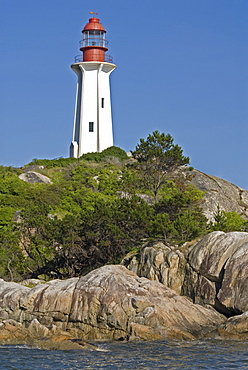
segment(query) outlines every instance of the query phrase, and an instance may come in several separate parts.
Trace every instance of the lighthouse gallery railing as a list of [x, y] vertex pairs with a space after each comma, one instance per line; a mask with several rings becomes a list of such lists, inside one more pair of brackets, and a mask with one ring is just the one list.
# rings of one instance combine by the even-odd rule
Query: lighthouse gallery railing
[[[75, 56], [74, 61], [74, 63], [79, 63], [83, 62], [83, 54]], [[109, 55], [105, 55], [105, 59], [104, 62], [109, 63], [113, 63], [113, 57]]]

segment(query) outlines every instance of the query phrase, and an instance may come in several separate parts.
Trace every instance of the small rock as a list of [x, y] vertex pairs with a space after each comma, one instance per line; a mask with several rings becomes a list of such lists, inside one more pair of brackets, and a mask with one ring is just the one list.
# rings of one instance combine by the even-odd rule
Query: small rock
[[52, 183], [51, 179], [46, 176], [41, 174], [37, 172], [32, 171], [28, 171], [24, 173], [23, 173], [20, 175], [19, 176], [20, 179], [26, 182], [31, 183], [37, 183], [52, 184]]

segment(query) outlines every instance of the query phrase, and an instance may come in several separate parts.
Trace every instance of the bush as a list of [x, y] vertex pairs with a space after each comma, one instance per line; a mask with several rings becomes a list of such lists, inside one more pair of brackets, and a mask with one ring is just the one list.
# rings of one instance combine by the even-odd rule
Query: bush
[[25, 166], [25, 168], [29, 167], [30, 166], [43, 166], [47, 168], [61, 167], [65, 167], [72, 163], [74, 163], [78, 161], [78, 159], [76, 158], [66, 158], [60, 157], [62, 158], [50, 159], [52, 160], [46, 159], [38, 159], [34, 158], [30, 163]]
[[247, 232], [248, 230], [248, 221], [244, 219], [238, 214], [235, 212], [226, 212], [220, 209], [220, 207], [217, 207], [217, 210], [215, 214], [215, 222], [210, 225], [210, 230], [213, 231], [222, 231], [226, 232], [237, 231], [243, 231]]
[[128, 157], [125, 151], [118, 147], [113, 146], [106, 149], [101, 152], [98, 152], [83, 154], [80, 158], [84, 160], [89, 161], [101, 162], [107, 158], [108, 157], [115, 157], [123, 161], [127, 159], [128, 159]]

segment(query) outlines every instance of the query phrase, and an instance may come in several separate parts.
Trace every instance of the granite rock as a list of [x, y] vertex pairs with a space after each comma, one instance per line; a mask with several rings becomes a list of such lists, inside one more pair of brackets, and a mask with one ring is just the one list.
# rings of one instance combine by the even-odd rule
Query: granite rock
[[183, 170], [184, 175], [187, 180], [205, 193], [201, 206], [205, 215], [210, 221], [214, 221], [214, 215], [216, 212], [218, 207], [222, 210], [228, 212], [236, 212], [244, 218], [248, 220], [248, 191], [241, 188], [225, 180], [218, 177], [206, 174], [198, 170], [193, 169], [192, 171], [187, 170]]
[[52, 184], [52, 183], [51, 179], [46, 176], [34, 171], [27, 171], [27, 172], [20, 174], [19, 177], [22, 180], [29, 183], [37, 183]]
[[[49, 338], [53, 335], [59, 335], [66, 332], [71, 338], [90, 339], [147, 339], [160, 339], [164, 338], [181, 339], [195, 339], [214, 329], [226, 320], [223, 316], [211, 309], [194, 304], [187, 298], [180, 296], [175, 292], [159, 282], [141, 278], [123, 266], [113, 266], [109, 265], [95, 270], [83, 277], [70, 279], [62, 281], [56, 280], [30, 288], [17, 284], [4, 282], [0, 286], [0, 293], [2, 297], [7, 294], [1, 302], [2, 324], [8, 320], [16, 320], [25, 330], [25, 337], [38, 340], [44, 337]], [[18, 295], [18, 285], [20, 290]]]
[[132, 271], [143, 277], [161, 282], [168, 287], [175, 290], [179, 294], [189, 297], [195, 303], [203, 305], [210, 305], [220, 312], [228, 316], [239, 314], [248, 311], [248, 233], [242, 232], [231, 232], [227, 233], [216, 231], [207, 235], [199, 241], [192, 244], [193, 245], [186, 244], [181, 248], [166, 245], [161, 242], [145, 243], [140, 249], [138, 253], [128, 255], [123, 259], [122, 264]]

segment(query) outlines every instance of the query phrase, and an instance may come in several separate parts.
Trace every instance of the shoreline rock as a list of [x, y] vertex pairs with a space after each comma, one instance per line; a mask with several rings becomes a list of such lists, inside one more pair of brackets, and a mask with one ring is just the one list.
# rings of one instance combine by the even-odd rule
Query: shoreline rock
[[[144, 244], [138, 253], [127, 255], [121, 263], [139, 276], [158, 281], [175, 290], [178, 294], [189, 297], [195, 303], [205, 306], [211, 306], [216, 310], [226, 316], [226, 326], [220, 326], [216, 333], [217, 337], [226, 339], [230, 333], [230, 339], [248, 339], [248, 316], [246, 315], [248, 312], [248, 233], [242, 232], [232, 232], [226, 233], [217, 231], [207, 235], [199, 241], [191, 245], [187, 244], [180, 248], [166, 245], [161, 242], [149, 242]], [[244, 328], [240, 331], [235, 333], [235, 325]], [[233, 323], [233, 328], [231, 332], [229, 323]], [[239, 323], [242, 318], [242, 325]]]
[[55, 280], [39, 283], [39, 281], [27, 282], [19, 284], [0, 280], [0, 344], [26, 343], [49, 348], [90, 348], [87, 340], [192, 340], [202, 338], [210, 338], [238, 340], [248, 339], [248, 233], [235, 232], [229, 233], [213, 232], [198, 242], [181, 248], [165, 245], [161, 242], [145, 243], [139, 253], [127, 255], [121, 265], [108, 265], [92, 271], [85, 276], [63, 280]]
[[8, 338], [7, 332], [15, 338], [29, 342], [33, 339], [40, 340], [65, 333], [71, 337], [86, 340], [133, 340], [182, 339], [193, 340], [213, 330], [225, 322], [225, 318], [214, 310], [192, 303], [188, 298], [177, 295], [176, 292], [158, 282], [139, 277], [122, 266], [118, 265], [110, 265], [99, 268], [80, 278], [74, 278], [63, 281], [58, 280], [38, 285], [32, 288], [27, 288], [15, 283], [0, 282], [0, 304], [1, 310], [0, 343]]

